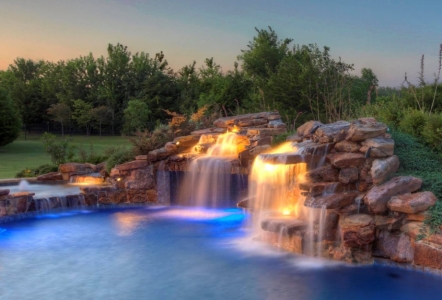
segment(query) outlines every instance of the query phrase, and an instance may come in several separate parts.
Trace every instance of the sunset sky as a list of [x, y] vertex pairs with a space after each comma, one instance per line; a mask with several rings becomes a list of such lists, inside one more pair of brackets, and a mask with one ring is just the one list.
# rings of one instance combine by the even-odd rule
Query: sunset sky
[[0, 70], [6, 69], [17, 57], [54, 61], [72, 59], [92, 52], [96, 58], [105, 54], [108, 43], [123, 43], [132, 53], [144, 51], [152, 54], [163, 51], [171, 67], [176, 70], [195, 60], [200, 67], [205, 58], [211, 57], [226, 70], [232, 69], [235, 60], [255, 34], [255, 27], [262, 29], [271, 26], [281, 38], [291, 37], [296, 45], [314, 43], [321, 47], [329, 46], [334, 57], [355, 65], [356, 75], [364, 67], [373, 69], [383, 86], [399, 86], [403, 80], [404, 73], [408, 71], [409, 79], [416, 79], [422, 53], [426, 56], [425, 74], [428, 81], [433, 80], [433, 74], [437, 72], [439, 45], [442, 41], [442, 1], [380, 0], [363, 1], [353, 0], [303, 0], [276, 0], [270, 1], [252, 0], [79, 0], [0, 0]]

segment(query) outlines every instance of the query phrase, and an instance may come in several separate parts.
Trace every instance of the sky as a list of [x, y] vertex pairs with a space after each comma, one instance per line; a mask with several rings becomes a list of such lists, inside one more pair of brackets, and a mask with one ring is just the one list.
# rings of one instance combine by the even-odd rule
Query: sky
[[153, 56], [162, 50], [170, 66], [176, 71], [195, 60], [200, 67], [206, 58], [212, 57], [225, 71], [233, 69], [234, 61], [256, 34], [255, 28], [265, 29], [270, 25], [281, 39], [292, 38], [294, 44], [306, 44], [315, 43], [320, 47], [329, 46], [333, 57], [354, 64], [355, 74], [359, 76], [361, 68], [371, 68], [378, 78], [381, 86], [400, 87], [406, 71], [410, 80], [416, 81], [420, 67], [421, 56], [425, 54], [425, 79], [431, 81], [438, 70], [439, 46], [442, 42], [442, 0], [372, 0], [368, 1], [354, 0], [266, 0], [49, 0], [0, 0], [0, 70], [5, 70], [18, 57], [36, 60], [56, 61], [72, 59], [92, 52], [95, 57], [106, 56], [107, 45], [121, 43], [133, 53], [145, 51]]

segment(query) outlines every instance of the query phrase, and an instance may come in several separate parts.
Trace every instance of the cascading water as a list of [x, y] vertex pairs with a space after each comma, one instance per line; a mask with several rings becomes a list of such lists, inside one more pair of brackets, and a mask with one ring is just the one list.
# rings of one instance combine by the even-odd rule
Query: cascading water
[[185, 205], [212, 207], [228, 206], [231, 202], [232, 166], [232, 161], [237, 159], [239, 152], [245, 149], [249, 142], [247, 137], [234, 133], [226, 133], [218, 137], [215, 144], [209, 147], [206, 154], [196, 158], [190, 163], [188, 171], [185, 175], [180, 188], [179, 203]]
[[269, 153], [260, 155], [256, 158], [249, 176], [249, 208], [252, 212], [252, 231], [254, 236], [263, 234], [263, 224], [274, 224], [268, 229], [278, 234], [277, 244], [280, 248], [290, 226], [298, 226], [304, 233], [302, 252], [311, 256], [320, 256], [322, 252], [322, 242], [325, 234], [326, 208], [309, 208], [304, 206], [305, 197], [299, 188], [299, 183], [305, 181], [304, 175], [307, 171], [307, 167], [319, 167], [325, 163], [325, 153], [321, 153], [322, 157], [318, 160], [298, 163], [291, 164], [289, 157], [295, 155], [302, 157], [304, 161], [304, 155], [310, 154], [308, 146], [296, 148], [296, 144], [287, 143]]

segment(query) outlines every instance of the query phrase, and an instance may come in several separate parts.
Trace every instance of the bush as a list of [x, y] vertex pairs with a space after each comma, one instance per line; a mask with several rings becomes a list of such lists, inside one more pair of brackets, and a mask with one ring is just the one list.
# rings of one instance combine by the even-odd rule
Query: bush
[[55, 140], [57, 139], [55, 135], [45, 132], [42, 136], [42, 140], [44, 149], [50, 156], [51, 160], [54, 165], [58, 165], [64, 163], [73, 159], [74, 155], [74, 151], [75, 147], [70, 144], [71, 139], [67, 138], [62, 138], [62, 140], [58, 142]]
[[44, 165], [42, 165], [34, 169], [27, 168], [23, 170], [16, 174], [16, 178], [22, 178], [33, 177], [52, 172], [57, 172], [58, 170], [58, 166], [46, 164]]
[[433, 114], [426, 117], [426, 123], [423, 127], [421, 132], [423, 140], [432, 148], [438, 150], [442, 150], [442, 115], [438, 114]]
[[274, 136], [272, 140], [272, 146], [277, 146], [285, 142], [288, 136], [292, 135], [292, 133], [288, 132], [289, 133], [285, 133]]
[[148, 152], [162, 147], [169, 141], [173, 140], [173, 135], [171, 130], [169, 126], [161, 124], [157, 126], [151, 134], [148, 130], [141, 131], [137, 130], [134, 137], [129, 137], [129, 141], [133, 144], [133, 155], [139, 155], [148, 154]]
[[128, 149], [121, 147], [112, 147], [114, 148], [109, 148], [104, 152], [109, 155], [107, 156], [109, 157], [106, 162], [106, 169], [109, 173], [113, 167], [114, 168], [116, 165], [131, 161], [134, 159], [134, 154], [132, 150], [133, 149]]
[[88, 152], [82, 144], [78, 149], [78, 158], [75, 160], [76, 162], [85, 163], [97, 164], [103, 162], [107, 160], [108, 156], [104, 155], [100, 155], [95, 152], [92, 144], [89, 145], [89, 150]]
[[404, 132], [414, 136], [417, 137], [421, 137], [422, 133], [422, 131], [426, 123], [426, 116], [423, 111], [417, 110], [411, 110], [405, 114], [403, 118], [399, 123], [399, 129]]

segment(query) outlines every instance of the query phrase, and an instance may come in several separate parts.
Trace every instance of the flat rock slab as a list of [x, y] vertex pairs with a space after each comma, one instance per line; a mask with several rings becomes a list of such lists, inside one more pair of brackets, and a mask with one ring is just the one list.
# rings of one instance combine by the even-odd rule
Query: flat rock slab
[[342, 218], [339, 223], [340, 228], [341, 232], [341, 239], [344, 246], [349, 247], [357, 247], [365, 245], [372, 243], [375, 239], [375, 224], [373, 216], [365, 214], [359, 214], [355, 215], [352, 215]]
[[58, 171], [62, 173], [79, 173], [77, 174], [86, 173], [90, 173], [94, 172], [94, 170], [91, 166], [90, 164], [72, 163], [64, 163], [66, 164], [61, 164], [59, 165], [59, 169]]
[[337, 154], [330, 155], [329, 158], [330, 162], [334, 167], [342, 169], [343, 168], [359, 167], [365, 164], [366, 160], [365, 156], [363, 154], [359, 153], [335, 153]]
[[421, 188], [422, 180], [418, 178], [411, 176], [400, 176], [394, 178], [383, 184], [374, 187], [368, 192], [364, 198], [364, 202], [369, 208], [373, 213], [380, 214], [384, 213], [388, 210], [387, 204], [391, 197], [407, 193], [413, 192]]
[[283, 128], [264, 128], [248, 129], [246, 134], [248, 135], [246, 136], [253, 136], [258, 135], [262, 138], [269, 136], [280, 135], [278, 134], [286, 133], [287, 131], [286, 127], [281, 127]]
[[198, 136], [200, 136], [204, 134], [210, 134], [214, 133], [221, 134], [227, 132], [227, 128], [222, 128], [212, 127], [214, 128], [210, 128], [198, 130], [191, 132], [191, 135]]
[[395, 211], [411, 214], [416, 214], [427, 210], [436, 203], [436, 196], [431, 192], [427, 191], [425, 192], [421, 192], [410, 194], [406, 194], [394, 196], [388, 201], [387, 205], [390, 210]]
[[62, 181], [63, 179], [63, 177], [61, 173], [59, 172], [52, 172], [44, 174], [38, 176], [37, 179], [37, 181]]
[[386, 132], [388, 128], [385, 124], [378, 122], [374, 123], [357, 121], [352, 123], [349, 129], [345, 138], [346, 140], [356, 142], [367, 140], [367, 139], [381, 136]]
[[10, 190], [8, 189], [0, 189], [0, 196], [5, 196], [9, 194], [10, 192]]
[[289, 165], [301, 163], [306, 163], [311, 164], [319, 162], [324, 159], [324, 156], [320, 155], [316, 155], [308, 154], [304, 155], [298, 154], [262, 154], [262, 156], [265, 162], [268, 163], [274, 164]]
[[361, 147], [362, 146], [358, 143], [344, 140], [337, 143], [336, 144], [334, 148], [337, 152], [343, 152], [358, 153]]
[[334, 209], [339, 208], [353, 204], [359, 192], [353, 191], [349, 192], [339, 193], [323, 196], [316, 197], [308, 196], [303, 205], [307, 207], [320, 208], [324, 207], [327, 209]]
[[350, 123], [345, 121], [339, 121], [321, 126], [316, 130], [315, 135], [319, 139], [321, 143], [336, 142], [343, 141], [350, 127]]
[[261, 228], [266, 231], [284, 234], [289, 235], [293, 234], [296, 231], [303, 230], [307, 228], [307, 223], [304, 221], [295, 219], [292, 217], [288, 216], [286, 217], [278, 217], [270, 218], [266, 219], [261, 222]]
[[213, 125], [216, 127], [222, 128], [226, 128], [235, 124], [236, 123], [237, 124], [242, 121], [245, 122], [245, 120], [257, 119], [276, 120], [281, 119], [281, 118], [278, 112], [262, 112], [258, 113], [255, 113], [239, 115], [235, 116], [227, 117], [220, 118], [214, 121]]
[[[142, 168], [147, 167], [149, 164], [147, 160], [136, 160], [134, 161], [133, 161], [118, 165], [114, 168], [118, 170], [119, 171], [125, 171]], [[112, 177], [112, 173], [111, 171], [111, 175]]]

